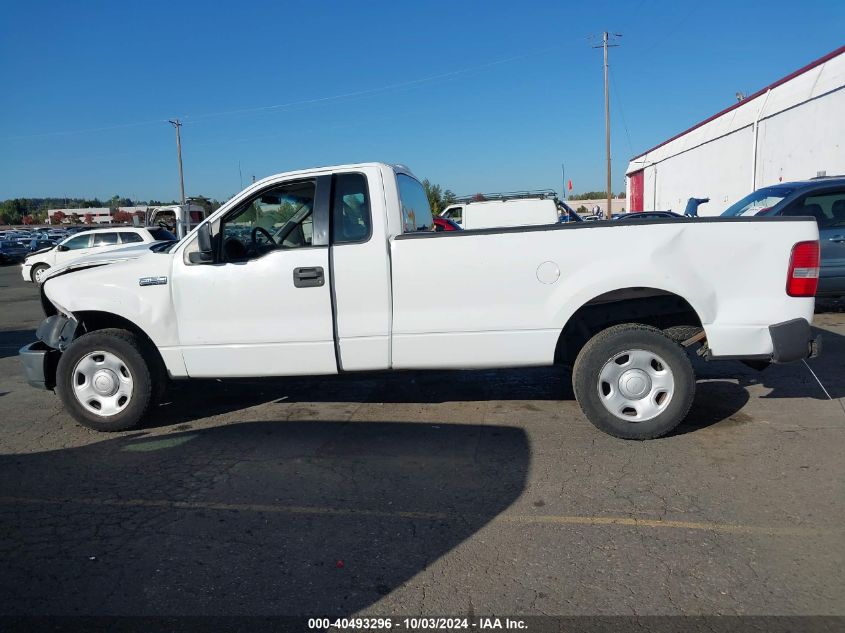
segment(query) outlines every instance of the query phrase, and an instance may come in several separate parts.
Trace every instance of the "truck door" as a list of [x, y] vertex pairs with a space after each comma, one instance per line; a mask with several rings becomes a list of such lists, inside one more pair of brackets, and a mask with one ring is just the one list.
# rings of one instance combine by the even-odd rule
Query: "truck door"
[[329, 202], [331, 178], [326, 176], [312, 179], [280, 181], [248, 198], [222, 217], [214, 231], [215, 260], [211, 263], [191, 263], [189, 252], [197, 248], [189, 244], [173, 267], [173, 296], [179, 331], [180, 345], [188, 374], [193, 377], [210, 376], [254, 376], [328, 374], [337, 372], [332, 309], [328, 231]]

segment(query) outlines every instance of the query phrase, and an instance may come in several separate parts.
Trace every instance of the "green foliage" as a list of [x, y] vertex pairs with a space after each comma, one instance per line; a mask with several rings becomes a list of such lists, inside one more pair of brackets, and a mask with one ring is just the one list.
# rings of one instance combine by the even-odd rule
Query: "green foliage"
[[[592, 191], [584, 193], [567, 195], [569, 200], [606, 200], [607, 196], [606, 191]], [[625, 199], [626, 195], [624, 191], [615, 195], [612, 194], [612, 197]]]
[[455, 194], [450, 190], [443, 191], [440, 185], [433, 184], [426, 178], [422, 183], [432, 211], [435, 215], [440, 213], [446, 207], [453, 203], [456, 198]]
[[573, 200], [598, 200], [607, 198], [607, 193], [604, 191], [592, 191], [580, 194], [570, 195], [569, 194], [568, 199]]

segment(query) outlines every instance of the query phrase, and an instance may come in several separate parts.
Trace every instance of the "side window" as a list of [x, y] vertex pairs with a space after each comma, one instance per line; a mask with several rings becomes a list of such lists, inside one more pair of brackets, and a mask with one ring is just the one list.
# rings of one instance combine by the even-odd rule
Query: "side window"
[[450, 209], [448, 213], [447, 217], [455, 222], [455, 223], [460, 224], [462, 223], [462, 207], [455, 207]]
[[332, 244], [347, 244], [367, 241], [371, 234], [371, 214], [365, 175], [351, 173], [335, 175], [334, 181], [332, 203]]
[[423, 185], [413, 178], [404, 174], [397, 174], [397, 181], [402, 212], [403, 232], [408, 233], [423, 231], [433, 231], [433, 217]]
[[70, 250], [76, 250], [81, 249], [88, 248], [90, 241], [90, 235], [79, 235], [69, 240], [62, 245]]
[[93, 235], [93, 247], [98, 247], [110, 245], [114, 245], [118, 244], [118, 237], [117, 233], [111, 232], [113, 233], [101, 233]]
[[122, 243], [133, 243], [142, 242], [143, 238], [137, 233], [133, 232], [121, 232], [117, 235], [119, 235]]
[[826, 228], [836, 226], [845, 226], [845, 190], [837, 190], [815, 195], [810, 195], [804, 198], [801, 208], [792, 212], [791, 215], [806, 215], [815, 217], [820, 228]]
[[273, 250], [295, 248], [311, 246], [313, 235], [313, 212], [315, 192], [315, 181], [302, 181], [283, 185], [264, 191], [240, 206], [223, 221], [220, 233], [222, 243], [221, 248], [223, 261], [234, 262], [245, 261], [259, 257]]
[[841, 226], [845, 225], [845, 190], [840, 189], [835, 191], [827, 191], [823, 193], [811, 194], [799, 198], [784, 209], [782, 215], [791, 216], [807, 216], [815, 218], [820, 229], [831, 227], [836, 225]]

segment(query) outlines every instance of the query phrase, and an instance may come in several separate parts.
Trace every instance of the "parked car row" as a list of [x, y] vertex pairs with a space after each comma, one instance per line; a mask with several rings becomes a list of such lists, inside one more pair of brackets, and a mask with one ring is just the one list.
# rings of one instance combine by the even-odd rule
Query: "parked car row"
[[176, 236], [161, 227], [144, 228], [127, 226], [107, 229], [94, 229], [69, 236], [57, 243], [45, 241], [48, 245], [41, 249], [23, 253], [19, 258], [22, 262], [21, 273], [24, 280], [40, 284], [52, 269], [63, 266], [71, 261], [94, 253], [105, 252], [128, 247], [132, 245], [146, 244], [159, 241], [174, 241]]

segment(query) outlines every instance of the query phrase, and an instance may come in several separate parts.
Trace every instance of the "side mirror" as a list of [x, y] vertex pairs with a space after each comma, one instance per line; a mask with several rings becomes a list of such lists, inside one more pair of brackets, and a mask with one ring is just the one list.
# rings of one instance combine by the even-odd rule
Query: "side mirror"
[[58, 245], [57, 248], [58, 251], [63, 252], [70, 250], [67, 246], [63, 245]]
[[213, 252], [211, 231], [209, 222], [204, 222], [198, 229], [197, 241], [198, 251], [189, 254], [189, 261], [192, 263], [209, 263], [213, 262]]

